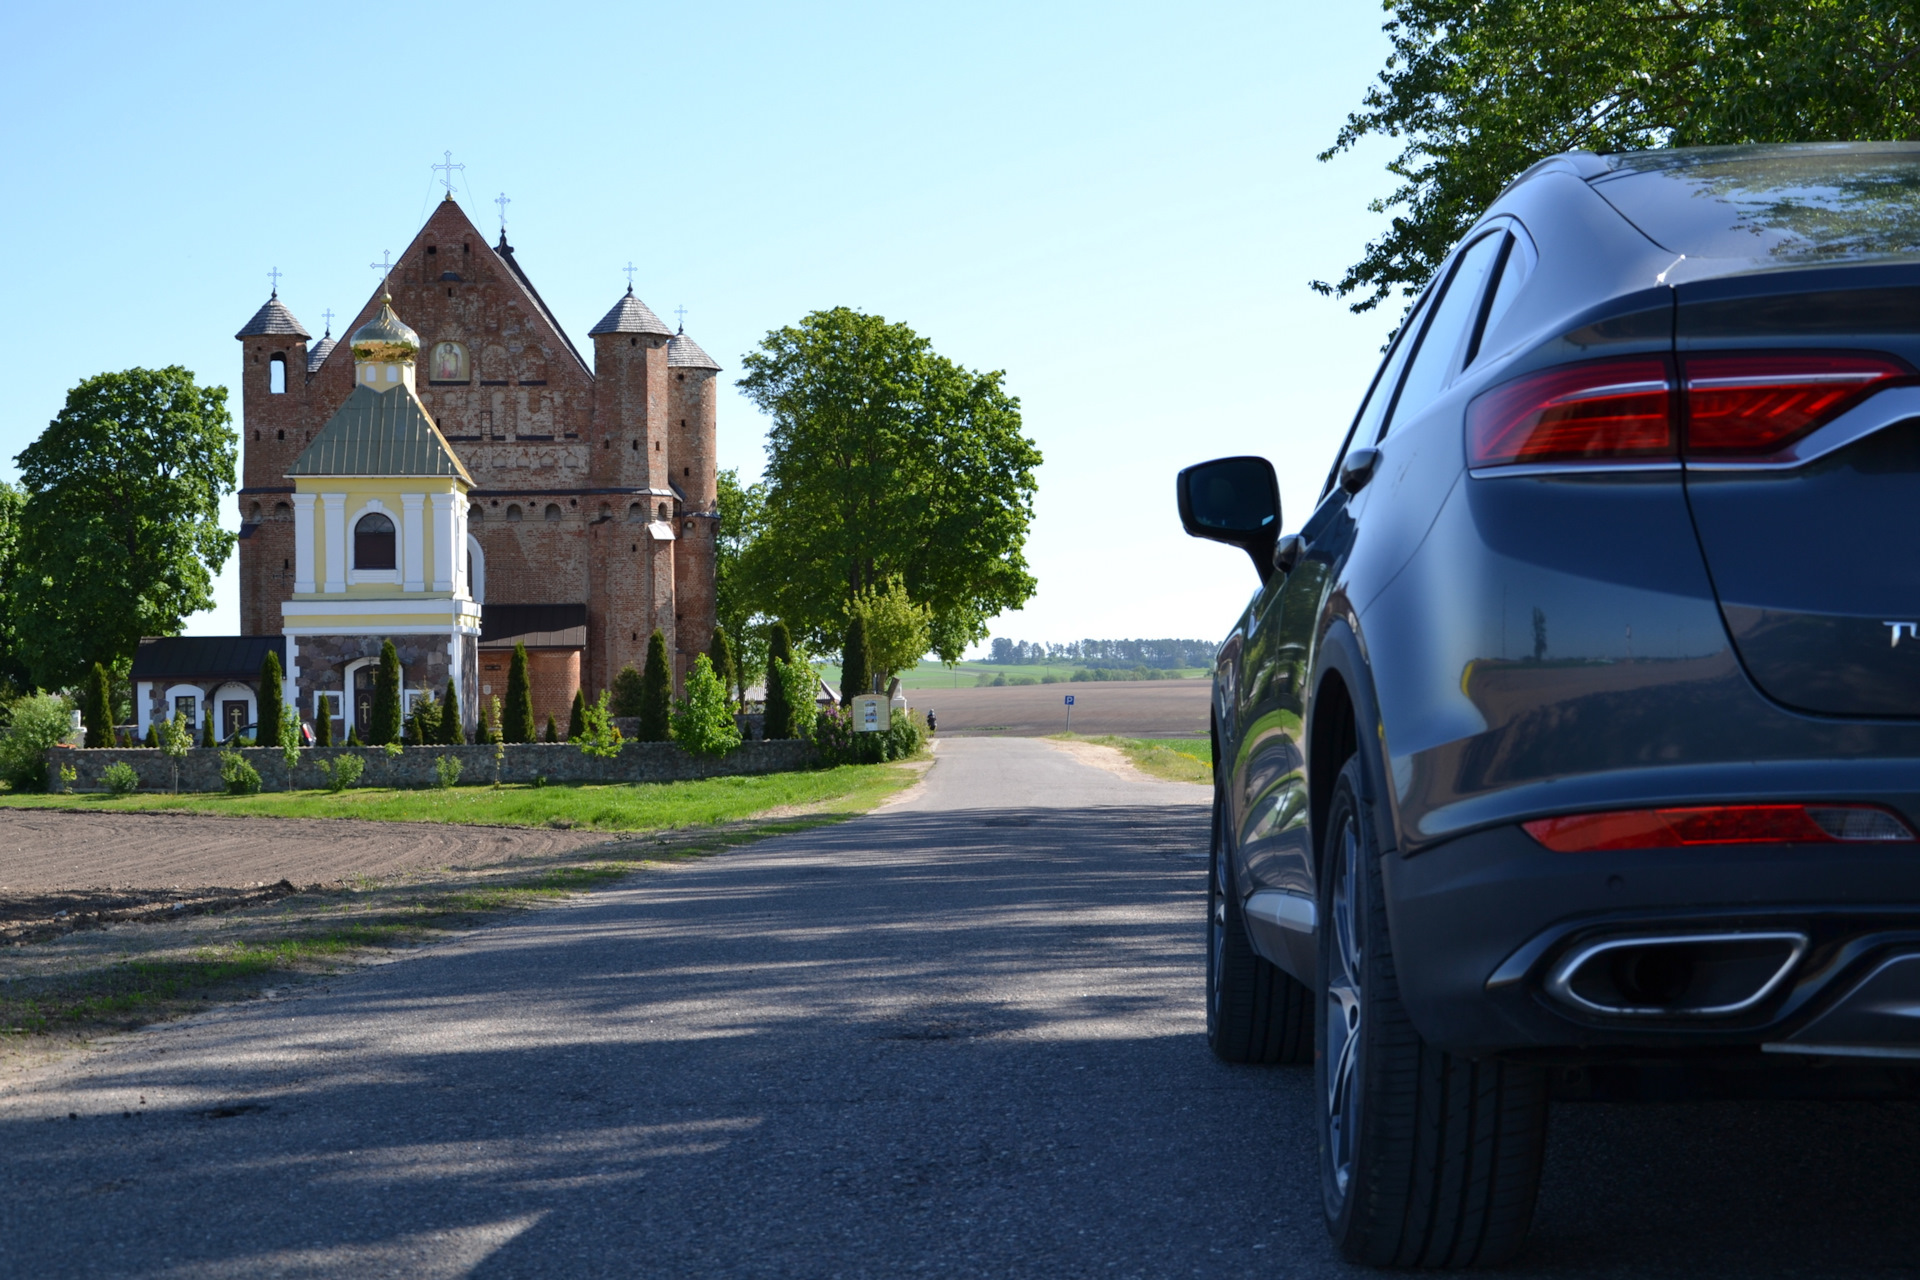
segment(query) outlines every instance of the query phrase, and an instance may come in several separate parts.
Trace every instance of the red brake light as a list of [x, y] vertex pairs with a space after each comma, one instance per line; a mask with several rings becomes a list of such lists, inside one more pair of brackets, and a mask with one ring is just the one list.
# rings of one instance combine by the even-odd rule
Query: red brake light
[[1853, 805], [1759, 804], [1626, 810], [1540, 819], [1523, 824], [1530, 836], [1550, 850], [1567, 852], [1757, 843], [1913, 842], [1913, 833], [1896, 815], [1878, 807]]
[[1544, 370], [1491, 389], [1473, 400], [1466, 411], [1469, 464], [1474, 467], [1545, 462], [1677, 458], [1672, 408], [1672, 372], [1666, 358], [1642, 356], [1598, 361]]
[[1766, 454], [1777, 450], [1848, 408], [1878, 383], [1907, 375], [1908, 369], [1884, 356], [1841, 353], [1760, 352], [1736, 355], [1691, 356], [1684, 359], [1687, 399], [1687, 451], [1689, 455]]

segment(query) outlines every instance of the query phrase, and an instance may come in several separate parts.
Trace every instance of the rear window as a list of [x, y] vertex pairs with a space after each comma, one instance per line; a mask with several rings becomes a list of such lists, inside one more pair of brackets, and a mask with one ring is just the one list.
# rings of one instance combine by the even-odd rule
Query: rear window
[[1694, 258], [1731, 258], [1794, 264], [1920, 255], [1920, 145], [1892, 143], [1707, 148], [1635, 153], [1606, 157], [1614, 172], [1593, 181], [1593, 189], [1662, 248]]

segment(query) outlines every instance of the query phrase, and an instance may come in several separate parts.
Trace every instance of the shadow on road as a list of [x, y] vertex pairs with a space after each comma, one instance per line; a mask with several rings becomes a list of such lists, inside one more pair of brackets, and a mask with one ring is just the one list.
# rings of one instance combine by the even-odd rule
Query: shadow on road
[[[1201, 1003], [1204, 808], [1172, 807], [889, 813], [691, 864], [308, 992], [130, 1038], [43, 1094], [12, 1100], [0, 1114], [0, 1273], [44, 1275], [155, 1274], [682, 1275], [1304, 1275], [1344, 1273], [1320, 1230], [1309, 1071], [1225, 1068], [1205, 1052]], [[1724, 1104], [1701, 1107], [1561, 1106], [1533, 1248], [1515, 1274], [1654, 1276], [1852, 1275], [1909, 1270], [1920, 1251], [1919, 1108], [1908, 1104]]]

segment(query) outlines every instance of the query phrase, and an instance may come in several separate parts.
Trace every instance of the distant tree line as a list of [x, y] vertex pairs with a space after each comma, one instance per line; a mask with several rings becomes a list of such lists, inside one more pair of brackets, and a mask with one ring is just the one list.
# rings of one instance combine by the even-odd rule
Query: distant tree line
[[1217, 648], [1216, 642], [1194, 639], [1088, 639], [1054, 644], [1013, 640], [997, 637], [991, 640], [988, 661], [997, 665], [1071, 665], [1094, 669], [1120, 670], [1141, 667], [1159, 670], [1212, 666]]

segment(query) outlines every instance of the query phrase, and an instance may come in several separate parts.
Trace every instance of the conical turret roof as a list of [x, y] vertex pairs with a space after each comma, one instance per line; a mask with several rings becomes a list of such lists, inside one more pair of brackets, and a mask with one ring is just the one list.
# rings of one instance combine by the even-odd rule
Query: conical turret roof
[[605, 334], [639, 334], [671, 337], [673, 332], [640, 300], [634, 295], [630, 284], [628, 291], [600, 322], [590, 330], [590, 336]]
[[720, 367], [697, 343], [682, 331], [671, 338], [667, 346], [668, 356], [667, 363], [669, 367], [685, 367], [719, 371]]
[[235, 336], [238, 340], [253, 336], [289, 336], [307, 340], [310, 335], [285, 305], [277, 298], [277, 290]]

